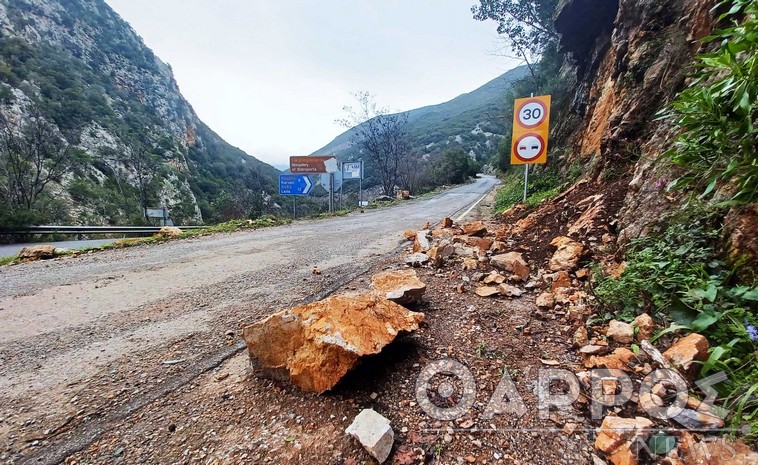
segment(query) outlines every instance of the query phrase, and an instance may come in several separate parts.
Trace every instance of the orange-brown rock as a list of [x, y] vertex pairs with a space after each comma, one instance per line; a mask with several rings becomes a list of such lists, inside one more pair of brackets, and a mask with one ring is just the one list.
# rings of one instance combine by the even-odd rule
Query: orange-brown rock
[[629, 418], [622, 418], [614, 416], [605, 417], [596, 437], [595, 447], [606, 454], [607, 458], [615, 465], [638, 465], [636, 446], [636, 440], [646, 440], [649, 434], [649, 429], [653, 426], [653, 422], [648, 419], [643, 417]]
[[538, 307], [545, 308], [553, 308], [555, 304], [554, 294], [550, 292], [543, 292], [536, 299], [535, 303]]
[[463, 260], [463, 264], [464, 270], [474, 270], [478, 269], [479, 265], [479, 261], [477, 259], [469, 257], [464, 257]]
[[637, 328], [637, 332], [636, 337], [637, 341], [641, 342], [643, 340], [650, 340], [654, 334], [655, 329], [655, 325], [653, 320], [651, 316], [647, 314], [641, 314], [635, 318], [633, 325]]
[[605, 216], [605, 208], [602, 200], [603, 194], [600, 194], [591, 196], [579, 202], [576, 206], [590, 205], [574, 223], [569, 226], [568, 233], [572, 235], [577, 234], [586, 234], [594, 230], [598, 227], [600, 222]]
[[467, 244], [472, 247], [478, 248], [483, 255], [489, 250], [493, 243], [492, 239], [488, 239], [483, 237], [479, 237], [473, 236], [475, 237], [468, 237]]
[[552, 271], [562, 271], [560, 270], [570, 271], [576, 268], [585, 251], [584, 245], [570, 238], [564, 236], [560, 236], [553, 239], [550, 244], [557, 248], [549, 262], [549, 269]]
[[280, 379], [288, 379], [294, 384], [304, 389], [322, 393], [334, 387], [345, 374], [353, 368], [361, 357], [378, 353], [399, 334], [416, 330], [424, 315], [409, 310], [376, 294], [357, 294], [332, 296], [324, 300], [278, 312], [244, 329], [243, 334], [253, 364], [259, 374]]
[[451, 228], [453, 225], [454, 224], [452, 219], [448, 217], [445, 217], [441, 222], [441, 227], [444, 228]]
[[531, 271], [527, 263], [524, 259], [521, 253], [515, 252], [508, 252], [508, 253], [492, 256], [489, 263], [494, 267], [500, 270], [512, 273], [514, 279], [522, 281], [525, 281], [529, 278]]
[[679, 339], [664, 352], [663, 356], [676, 367], [680, 369], [686, 374], [691, 377], [696, 376], [701, 366], [697, 362], [701, 362], [707, 360], [709, 356], [708, 354], [709, 344], [707, 339], [701, 335], [696, 333], [692, 333]]
[[551, 285], [551, 289], [554, 291], [560, 288], [567, 288], [572, 286], [571, 279], [567, 271], [559, 271], [555, 276]]
[[373, 275], [371, 279], [371, 287], [373, 291], [387, 299], [403, 305], [419, 302], [424, 294], [426, 289], [426, 285], [418, 277], [416, 273], [412, 268], [407, 270], [391, 271], [386, 271]]
[[584, 364], [586, 368], [590, 368], [599, 367], [611, 369], [617, 369], [627, 371], [631, 371], [631, 361], [635, 358], [635, 354], [631, 350], [624, 348], [618, 348], [610, 354], [605, 356], [591, 356]]
[[507, 244], [506, 243], [501, 241], [495, 240], [492, 244], [490, 248], [490, 251], [494, 254], [498, 254], [506, 252], [507, 248]]
[[506, 283], [501, 283], [503, 284], [499, 284], [498, 288], [500, 291], [500, 295], [508, 297], [519, 297], [524, 293], [521, 289]]
[[572, 338], [572, 342], [575, 347], [581, 347], [586, 346], [589, 342], [589, 336], [588, 331], [585, 326], [581, 326], [576, 329], [574, 333]]
[[414, 241], [416, 237], [416, 231], [406, 230], [403, 234], [406, 239], [412, 241]]
[[704, 441], [698, 442], [691, 433], [683, 432], [679, 442], [679, 453], [683, 463], [686, 465], [751, 465], [758, 464], [758, 453], [752, 451], [750, 447], [740, 440], [734, 441], [724, 438], [719, 438], [715, 440]]
[[474, 222], [469, 222], [462, 225], [463, 230], [464, 234], [471, 236], [483, 236], [486, 234], [487, 230], [483, 223], [480, 221], [472, 221]]
[[32, 246], [29, 246], [22, 248], [17, 257], [22, 260], [28, 260], [49, 259], [54, 258], [55, 254], [55, 247], [51, 245], [36, 245]]
[[484, 297], [489, 297], [496, 296], [500, 294], [500, 290], [498, 286], [492, 286], [487, 285], [483, 286], [476, 287], [475, 293], [479, 296]]

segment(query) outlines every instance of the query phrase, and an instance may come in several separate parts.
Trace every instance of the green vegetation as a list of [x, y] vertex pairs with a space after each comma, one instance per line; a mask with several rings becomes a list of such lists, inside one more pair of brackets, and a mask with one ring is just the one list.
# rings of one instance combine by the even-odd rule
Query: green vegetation
[[702, 197], [712, 196], [721, 187], [728, 191], [732, 201], [739, 203], [747, 203], [758, 198], [758, 131], [755, 126], [758, 115], [758, 4], [753, 0], [728, 0], [720, 4], [719, 8], [730, 9], [720, 17], [720, 21], [728, 23], [728, 27], [715, 31], [705, 42], [710, 43], [721, 42], [716, 51], [699, 55], [697, 61], [698, 71], [689, 87], [681, 93], [665, 115], [673, 120], [681, 133], [674, 146], [667, 154], [672, 161], [686, 170], [686, 174], [673, 182], [673, 186], [681, 188], [687, 186], [702, 190]]
[[[560, 193], [566, 184], [559, 175], [545, 170], [530, 170], [529, 181], [526, 203], [526, 207], [534, 207], [544, 200], [551, 198]], [[522, 202], [523, 198], [524, 184], [523, 170], [511, 169], [501, 176], [502, 184], [496, 195], [494, 209], [496, 214], [499, 214], [516, 204]]]
[[747, 284], [737, 282], [736, 277], [744, 262], [731, 266], [722, 258], [721, 241], [722, 215], [719, 211], [706, 210], [706, 206], [693, 203], [671, 220], [670, 224], [664, 231], [633, 242], [626, 252], [627, 268], [618, 279], [599, 275], [594, 292], [599, 301], [617, 318], [630, 322], [637, 314], [648, 313], [660, 320], [672, 324], [660, 336], [673, 331], [688, 330], [706, 335], [711, 341], [710, 358], [703, 364], [702, 376], [723, 370], [729, 374], [729, 381], [717, 386], [726, 406], [733, 412], [732, 423], [736, 428], [743, 421], [750, 421], [753, 435], [758, 434], [758, 398], [753, 395], [758, 389], [758, 316], [758, 284], [755, 280]]

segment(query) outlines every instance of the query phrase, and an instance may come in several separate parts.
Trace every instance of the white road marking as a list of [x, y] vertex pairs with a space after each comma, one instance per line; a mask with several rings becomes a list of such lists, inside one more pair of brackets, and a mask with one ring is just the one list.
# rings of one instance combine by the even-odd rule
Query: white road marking
[[455, 222], [459, 222], [465, 218], [479, 203], [484, 200], [489, 193], [489, 191], [488, 191], [480, 198], [474, 203], [461, 215], [457, 218], [456, 217]]

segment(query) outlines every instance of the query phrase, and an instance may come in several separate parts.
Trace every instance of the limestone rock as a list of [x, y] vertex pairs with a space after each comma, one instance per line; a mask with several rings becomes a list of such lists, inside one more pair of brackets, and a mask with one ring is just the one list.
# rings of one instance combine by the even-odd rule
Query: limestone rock
[[484, 236], [487, 231], [485, 225], [480, 221], [474, 221], [472, 222], [466, 223], [462, 226], [464, 234], [471, 236]]
[[446, 240], [442, 240], [439, 244], [430, 248], [427, 254], [428, 254], [429, 258], [436, 267], [441, 267], [444, 263], [445, 259], [454, 255], [455, 255], [455, 247]]
[[500, 270], [512, 273], [514, 279], [521, 281], [525, 281], [529, 278], [531, 271], [527, 263], [524, 259], [521, 253], [515, 252], [508, 252], [508, 253], [496, 255], [490, 258], [490, 264]]
[[427, 230], [417, 231], [413, 246], [413, 252], [417, 253], [421, 252], [425, 252], [429, 250], [432, 246], [431, 242], [429, 238], [429, 231]]
[[372, 409], [363, 409], [346, 429], [345, 432], [351, 436], [355, 437], [367, 451], [371, 455], [381, 464], [390, 456], [394, 441], [394, 433], [389, 420]]
[[635, 440], [639, 439], [645, 441], [649, 433], [649, 428], [653, 427], [653, 422], [648, 419], [643, 417], [629, 418], [623, 418], [612, 416], [607, 416], [604, 419], [595, 442], [595, 447], [606, 454], [607, 458], [615, 465], [638, 465]]
[[441, 227], [444, 228], [451, 228], [453, 225], [454, 224], [452, 219], [448, 217], [445, 217], [441, 222]]
[[415, 267], [419, 267], [429, 262], [429, 256], [423, 253], [413, 253], [406, 258], [406, 264]]
[[478, 269], [479, 263], [477, 259], [469, 257], [464, 257], [463, 260], [464, 269], [467, 270], [474, 270]]
[[550, 292], [544, 292], [538, 296], [535, 303], [538, 307], [545, 308], [551, 308], [555, 306], [555, 301], [554, 294]]
[[507, 249], [507, 244], [504, 242], [496, 240], [492, 244], [490, 248], [490, 251], [494, 254], [498, 254], [505, 253]]
[[486, 284], [501, 284], [505, 282], [505, 277], [500, 274], [496, 271], [492, 271], [491, 273], [485, 276], [483, 282]]
[[638, 329], [636, 337], [637, 341], [640, 342], [644, 340], [650, 340], [654, 334], [655, 329], [655, 325], [653, 320], [651, 316], [647, 314], [641, 314], [635, 318], [633, 325]]
[[177, 227], [169, 226], [164, 226], [159, 230], [158, 235], [162, 236], [171, 237], [177, 237], [181, 235], [182, 233], [181, 229]]
[[608, 338], [618, 343], [627, 344], [631, 343], [634, 339], [634, 329], [630, 324], [611, 319], [607, 333]]
[[499, 295], [500, 291], [499, 287], [495, 286], [480, 286], [476, 288], [475, 292], [478, 296], [485, 297], [490, 297]]
[[402, 305], [412, 304], [420, 301], [426, 289], [426, 285], [417, 276], [416, 272], [411, 269], [399, 271], [388, 271], [379, 273], [372, 276], [371, 281], [371, 286], [374, 291], [387, 299]]
[[585, 250], [584, 246], [570, 238], [564, 236], [560, 236], [553, 239], [550, 244], [558, 248], [554, 253], [549, 262], [549, 269], [552, 271], [560, 271], [562, 270], [569, 271], [577, 268], [580, 260], [584, 254]]
[[687, 429], [692, 430], [714, 429], [723, 428], [724, 426], [724, 421], [716, 415], [684, 408], [677, 416], [672, 419]]
[[579, 326], [574, 333], [572, 338], [572, 342], [575, 347], [581, 347], [586, 346], [589, 342], [589, 336], [588, 331], [585, 326]]
[[685, 432], [679, 442], [679, 452], [683, 462], [686, 465], [751, 465], [758, 464], [758, 453], [751, 450], [752, 449], [741, 440], [733, 441], [723, 438], [713, 441], [702, 441], [698, 443], [692, 434]]
[[676, 367], [680, 369], [689, 376], [695, 376], [699, 371], [700, 365], [693, 362], [708, 360], [709, 341], [703, 336], [696, 333], [692, 333], [678, 340], [662, 354], [663, 356]]
[[54, 258], [55, 254], [55, 247], [51, 245], [35, 245], [22, 248], [19, 253], [18, 258], [22, 260], [30, 260], [49, 259]]
[[281, 311], [243, 329], [243, 336], [253, 363], [261, 375], [288, 380], [304, 389], [321, 393], [334, 387], [345, 374], [353, 368], [361, 357], [378, 353], [399, 334], [416, 330], [424, 315], [409, 310], [376, 294], [335, 295], [317, 302]]
[[417, 234], [416, 231], [406, 230], [403, 234], [406, 239], [410, 241], [415, 241], [416, 235]]
[[514, 286], [507, 284], [503, 283], [498, 286], [501, 296], [512, 297], [519, 297], [523, 294], [522, 290]]

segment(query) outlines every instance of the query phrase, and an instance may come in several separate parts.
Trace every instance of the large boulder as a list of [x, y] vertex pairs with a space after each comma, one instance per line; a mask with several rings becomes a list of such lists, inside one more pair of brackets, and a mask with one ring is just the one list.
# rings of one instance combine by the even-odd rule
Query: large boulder
[[158, 235], [168, 237], [177, 237], [181, 235], [182, 234], [182, 230], [180, 228], [171, 226], [164, 226], [159, 230]]
[[529, 277], [531, 272], [527, 263], [524, 259], [521, 253], [515, 252], [508, 252], [508, 253], [496, 255], [490, 258], [490, 264], [499, 270], [512, 273], [513, 278], [520, 281], [526, 281]]
[[30, 260], [49, 259], [54, 258], [55, 254], [55, 247], [51, 245], [35, 245], [22, 248], [19, 253], [18, 258], [22, 260]]
[[416, 272], [410, 269], [399, 271], [390, 271], [382, 272], [372, 276], [371, 281], [371, 288], [378, 294], [401, 305], [411, 304], [420, 301], [426, 289], [426, 285], [417, 276]]
[[377, 354], [399, 334], [416, 330], [425, 316], [421, 313], [413, 312], [376, 294], [355, 294], [333, 296], [320, 301], [280, 311], [254, 324], [244, 328], [243, 334], [256, 374], [282, 380], [288, 379], [294, 384], [304, 389], [322, 393], [334, 387], [346, 373], [352, 369], [363, 356]]

